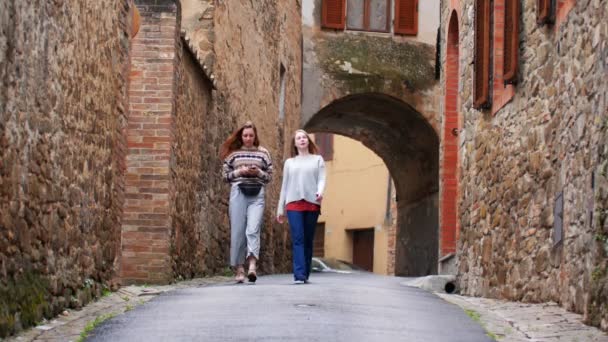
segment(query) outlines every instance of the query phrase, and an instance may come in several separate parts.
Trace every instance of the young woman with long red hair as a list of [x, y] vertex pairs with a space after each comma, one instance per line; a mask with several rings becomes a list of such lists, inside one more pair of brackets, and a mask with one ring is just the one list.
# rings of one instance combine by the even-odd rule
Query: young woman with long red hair
[[260, 234], [265, 204], [265, 185], [269, 183], [272, 177], [273, 167], [269, 152], [261, 146], [255, 125], [251, 122], [247, 122], [232, 133], [230, 137], [222, 144], [221, 157], [224, 161], [223, 166], [223, 180], [231, 184], [229, 206], [229, 211], [231, 230], [230, 265], [236, 269], [236, 275], [235, 280], [239, 283], [243, 283], [245, 279], [244, 262], [248, 265], [247, 277], [250, 282], [255, 282], [257, 278], [256, 270], [260, 247]]

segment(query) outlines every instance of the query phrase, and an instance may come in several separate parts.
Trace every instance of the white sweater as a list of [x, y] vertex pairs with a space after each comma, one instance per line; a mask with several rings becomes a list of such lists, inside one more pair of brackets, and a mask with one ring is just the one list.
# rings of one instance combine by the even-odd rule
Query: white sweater
[[318, 155], [307, 155], [303, 156], [297, 156], [286, 160], [284, 164], [282, 185], [279, 202], [277, 208], [277, 215], [284, 215], [285, 204], [303, 199], [308, 202], [320, 205], [316, 198], [317, 194], [322, 195], [325, 187], [326, 176], [325, 173], [325, 165], [322, 156]]

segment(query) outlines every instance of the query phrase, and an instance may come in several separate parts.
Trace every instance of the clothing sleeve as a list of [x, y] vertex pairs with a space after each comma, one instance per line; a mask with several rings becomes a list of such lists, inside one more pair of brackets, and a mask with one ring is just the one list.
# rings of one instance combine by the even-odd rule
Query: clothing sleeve
[[286, 198], [288, 180], [289, 176], [289, 159], [285, 161], [283, 169], [283, 174], [282, 183], [279, 201], [277, 205], [277, 216], [284, 215], [284, 210]]
[[270, 154], [266, 149], [265, 152], [264, 161], [266, 165], [266, 167], [265, 168], [260, 170], [260, 174], [259, 177], [262, 181], [264, 184], [268, 184], [272, 179], [273, 171], [273, 166]]
[[239, 174], [238, 170], [235, 170], [234, 167], [233, 162], [234, 160], [230, 154], [224, 161], [223, 163], [222, 172], [222, 177], [224, 181], [230, 183], [231, 181], [239, 176]]
[[319, 156], [318, 172], [317, 193], [317, 194], [322, 195], [324, 191], [326, 183], [326, 173], [324, 160], [322, 156]]

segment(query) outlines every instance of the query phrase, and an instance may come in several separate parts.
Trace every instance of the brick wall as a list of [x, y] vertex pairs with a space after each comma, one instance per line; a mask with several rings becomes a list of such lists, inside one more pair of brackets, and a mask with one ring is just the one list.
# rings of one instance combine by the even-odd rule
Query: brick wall
[[137, 0], [136, 4], [141, 14], [141, 26], [138, 34], [132, 42], [131, 65], [129, 93], [129, 111], [127, 139], [127, 146], [124, 217], [122, 228], [121, 278], [123, 283], [142, 282], [164, 283], [172, 279], [170, 256], [170, 172], [171, 144], [173, 140], [175, 107], [174, 88], [174, 72], [176, 65], [176, 49], [178, 42], [179, 21], [178, 8], [174, 1]]
[[124, 150], [122, 133], [126, 120], [126, 74], [130, 22], [128, 1], [102, 0], [77, 3], [59, 2], [0, 1], [0, 338], [60, 312], [66, 307], [77, 308], [100, 294], [103, 286], [111, 286], [119, 243], [120, 211], [123, 195], [121, 161]]

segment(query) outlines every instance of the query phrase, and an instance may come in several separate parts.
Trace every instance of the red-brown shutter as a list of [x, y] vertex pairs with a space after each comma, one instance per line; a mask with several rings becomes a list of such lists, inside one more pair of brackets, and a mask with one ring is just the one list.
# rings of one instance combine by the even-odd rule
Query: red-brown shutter
[[517, 78], [518, 66], [519, 38], [519, 13], [520, 11], [519, 0], [505, 0], [504, 48], [504, 62], [503, 75], [505, 83], [515, 83]]
[[552, 22], [551, 21], [551, 0], [537, 0], [537, 22], [540, 26], [541, 25]]
[[395, 25], [394, 30], [396, 34], [412, 35], [416, 35], [418, 31], [418, 0], [395, 0]]
[[345, 0], [322, 0], [322, 27], [326, 28], [339, 29], [344, 29], [345, 25]]
[[474, 79], [474, 108], [488, 108], [490, 101], [489, 101], [490, 57], [490, 0], [476, 0], [475, 7], [475, 34]]

